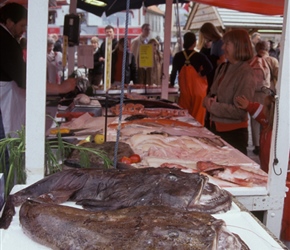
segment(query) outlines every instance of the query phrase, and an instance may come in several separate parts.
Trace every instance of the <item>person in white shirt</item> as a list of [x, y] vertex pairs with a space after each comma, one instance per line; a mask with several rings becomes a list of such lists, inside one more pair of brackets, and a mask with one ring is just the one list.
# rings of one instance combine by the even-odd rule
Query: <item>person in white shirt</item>
[[62, 53], [58, 51], [53, 51], [54, 46], [55, 42], [54, 39], [50, 38], [48, 38], [47, 41], [47, 81], [50, 83], [57, 84], [61, 84], [62, 78], [62, 73], [63, 69], [62, 64]]

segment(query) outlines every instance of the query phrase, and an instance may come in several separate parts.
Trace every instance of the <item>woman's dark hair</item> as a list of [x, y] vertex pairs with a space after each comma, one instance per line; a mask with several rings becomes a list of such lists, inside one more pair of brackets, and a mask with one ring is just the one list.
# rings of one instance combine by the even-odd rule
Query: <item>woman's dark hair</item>
[[0, 22], [5, 24], [7, 20], [7, 19], [11, 19], [14, 23], [18, 23], [19, 21], [23, 19], [27, 19], [27, 9], [23, 6], [19, 4], [15, 3], [9, 3], [0, 8]]
[[248, 32], [244, 29], [236, 29], [229, 31], [224, 34], [223, 39], [224, 44], [226, 44], [229, 42], [233, 43], [235, 51], [234, 54], [234, 59], [238, 61], [246, 61], [250, 60], [253, 56], [253, 51], [252, 44], [249, 37]]
[[185, 33], [183, 38], [184, 38], [183, 48], [186, 49], [190, 48], [195, 42], [196, 44], [196, 38], [195, 34], [191, 32], [186, 32], [188, 33]]

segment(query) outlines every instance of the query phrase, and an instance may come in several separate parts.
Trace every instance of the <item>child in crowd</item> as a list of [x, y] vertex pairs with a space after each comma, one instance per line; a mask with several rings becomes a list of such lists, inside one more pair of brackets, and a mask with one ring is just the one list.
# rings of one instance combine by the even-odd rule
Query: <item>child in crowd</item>
[[255, 102], [251, 102], [244, 96], [237, 96], [236, 99], [239, 108], [244, 109], [249, 112], [250, 115], [261, 124], [262, 128], [260, 135], [260, 152], [259, 154], [261, 169], [268, 173], [269, 167], [269, 160], [271, 141], [274, 116], [275, 102], [275, 93], [270, 90], [271, 94], [266, 96], [263, 105], [259, 103]]

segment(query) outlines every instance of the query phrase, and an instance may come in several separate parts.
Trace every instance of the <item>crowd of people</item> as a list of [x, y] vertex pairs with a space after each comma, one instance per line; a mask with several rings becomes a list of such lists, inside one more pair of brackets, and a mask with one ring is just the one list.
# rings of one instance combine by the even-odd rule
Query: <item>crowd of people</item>
[[[106, 44], [106, 38], [112, 39], [112, 51], [111, 74], [111, 84], [116, 85], [121, 84], [121, 78], [123, 59], [123, 51], [126, 51], [126, 61], [124, 66], [125, 70], [125, 76], [124, 78], [125, 84], [133, 83], [134, 84], [153, 85], [160, 86], [162, 81], [163, 67], [163, 54], [160, 49], [160, 44], [157, 38], [150, 38], [150, 26], [148, 23], [144, 23], [141, 27], [141, 33], [135, 38], [130, 41], [130, 45], [124, 48], [124, 37], [120, 38], [119, 41], [115, 38], [115, 30], [113, 26], [109, 25], [105, 27], [105, 33], [106, 37], [100, 46], [99, 40], [95, 35], [91, 40], [91, 44], [95, 45], [93, 40], [98, 39], [97, 47], [94, 53], [94, 68], [89, 70], [89, 77], [92, 86], [99, 86], [104, 79]], [[141, 45], [152, 45], [152, 63], [151, 67], [144, 68], [139, 66], [140, 62], [140, 49]], [[97, 82], [92, 79], [99, 78]]]

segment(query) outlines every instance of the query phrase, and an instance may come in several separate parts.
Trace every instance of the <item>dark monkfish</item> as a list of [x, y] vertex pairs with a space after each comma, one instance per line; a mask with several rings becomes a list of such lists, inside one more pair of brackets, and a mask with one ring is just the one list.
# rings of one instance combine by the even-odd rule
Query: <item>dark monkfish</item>
[[[58, 204], [69, 200], [74, 201], [88, 210], [95, 211], [112, 210], [134, 206], [150, 206], [163, 205], [178, 208], [189, 211], [194, 211], [210, 213], [218, 213], [228, 211], [231, 207], [232, 198], [228, 192], [209, 182], [207, 177], [199, 174], [185, 173], [177, 169], [161, 168], [145, 168], [141, 169], [125, 169], [121, 170], [115, 169], [102, 170], [96, 169], [74, 169], [64, 170], [47, 177], [24, 189], [12, 195], [8, 199], [12, 205], [19, 206], [28, 198], [36, 198], [45, 202], [54, 203]], [[13, 213], [11, 208], [6, 213], [12, 218]], [[11, 223], [7, 221], [0, 226], [4, 227]]]
[[240, 250], [248, 250], [249, 248], [241, 238], [228, 230], [223, 220], [217, 219], [210, 215], [203, 213], [186, 211], [165, 206], [142, 206], [132, 207], [111, 211], [106, 211], [92, 212], [70, 207], [52, 204], [34, 202], [28, 200], [22, 206], [20, 210], [20, 222], [25, 233], [35, 241], [54, 249], [133, 249], [137, 250], [156, 249], [170, 249], [213, 250], [217, 249]]

